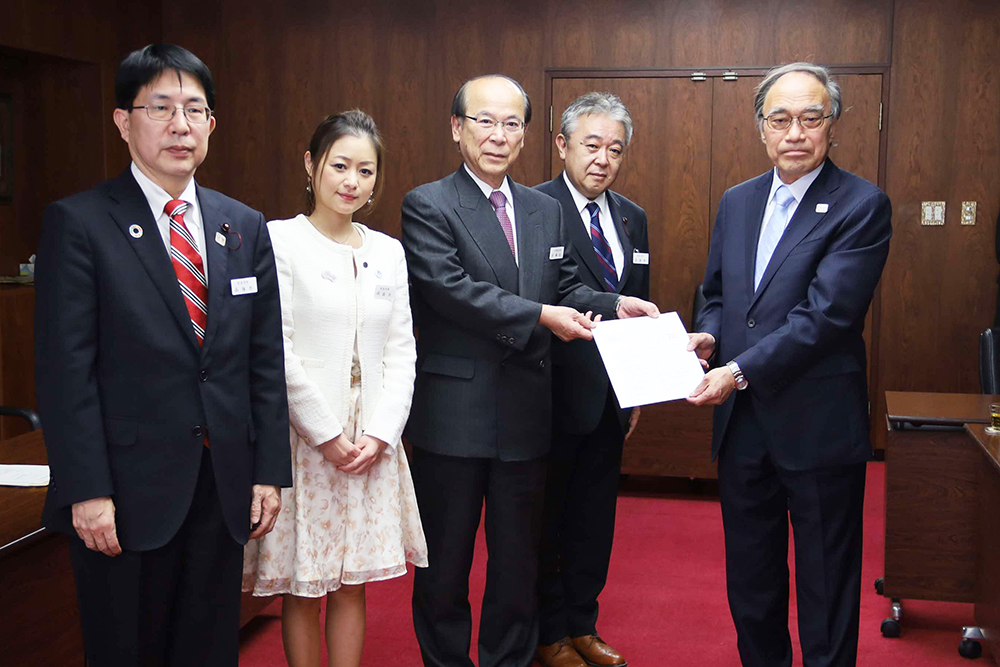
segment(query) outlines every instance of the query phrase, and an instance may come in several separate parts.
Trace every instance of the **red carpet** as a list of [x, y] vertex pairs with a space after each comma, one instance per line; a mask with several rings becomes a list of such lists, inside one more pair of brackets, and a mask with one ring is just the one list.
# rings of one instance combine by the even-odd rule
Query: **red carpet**
[[[726, 600], [721, 515], [717, 499], [711, 495], [672, 494], [667, 496], [624, 495], [619, 499], [616, 539], [608, 585], [601, 598], [600, 634], [627, 657], [632, 667], [686, 666], [729, 667], [739, 665], [735, 635]], [[879, 632], [880, 621], [889, 614], [889, 600], [876, 595], [872, 583], [882, 573], [883, 543], [884, 463], [871, 463], [867, 491], [859, 663], [863, 667], [937, 667], [972, 665], [956, 653], [962, 625], [973, 624], [972, 605], [913, 601], [904, 601], [903, 637], [885, 640]], [[368, 585], [368, 632], [363, 663], [365, 667], [419, 667], [421, 663], [411, 621], [410, 600], [412, 574], [398, 579]], [[280, 603], [275, 603], [243, 630], [240, 658], [241, 667], [273, 667], [285, 664], [280, 635]], [[484, 591], [485, 546], [481, 530], [471, 584], [474, 614]], [[796, 656], [795, 665], [800, 665], [793, 595], [790, 621]], [[986, 655], [977, 664], [990, 664]], [[473, 659], [477, 641], [472, 637]]]

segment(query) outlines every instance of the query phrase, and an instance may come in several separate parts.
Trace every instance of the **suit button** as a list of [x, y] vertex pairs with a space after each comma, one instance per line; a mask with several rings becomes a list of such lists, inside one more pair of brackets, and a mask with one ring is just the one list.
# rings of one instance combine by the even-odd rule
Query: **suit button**
[[512, 345], [513, 345], [515, 341], [516, 340], [512, 337], [508, 339], [508, 343]]
[[202, 437], [204, 434], [204, 430], [202, 426], [198, 425], [199, 426], [195, 426], [192, 430], [192, 435], [195, 437]]
[[201, 369], [199, 377], [202, 382], [206, 382], [208, 378], [208, 374], [206, 369]]
[[756, 324], [755, 320], [751, 318], [747, 322], [747, 326], [750, 328], [754, 328]]
[[541, 368], [545, 368], [545, 362], [544, 360], [540, 360], [539, 363], [539, 367]]

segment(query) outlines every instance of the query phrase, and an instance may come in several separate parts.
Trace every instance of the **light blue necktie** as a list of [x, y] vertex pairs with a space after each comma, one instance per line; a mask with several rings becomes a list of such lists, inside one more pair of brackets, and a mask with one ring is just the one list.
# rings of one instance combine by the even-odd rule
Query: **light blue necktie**
[[786, 185], [781, 185], [774, 194], [775, 205], [771, 215], [764, 227], [759, 237], [754, 276], [754, 290], [756, 291], [770, 259], [788, 223], [788, 211], [790, 204], [796, 200]]

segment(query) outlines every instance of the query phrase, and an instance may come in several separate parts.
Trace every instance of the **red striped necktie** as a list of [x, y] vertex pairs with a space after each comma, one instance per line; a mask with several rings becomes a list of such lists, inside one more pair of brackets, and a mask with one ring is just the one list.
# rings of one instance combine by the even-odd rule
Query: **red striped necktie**
[[184, 214], [189, 206], [187, 202], [175, 199], [167, 203], [165, 211], [170, 220], [170, 257], [199, 345], [203, 343], [207, 321], [207, 307], [208, 293], [202, 258], [198, 251], [195, 241], [183, 219]]

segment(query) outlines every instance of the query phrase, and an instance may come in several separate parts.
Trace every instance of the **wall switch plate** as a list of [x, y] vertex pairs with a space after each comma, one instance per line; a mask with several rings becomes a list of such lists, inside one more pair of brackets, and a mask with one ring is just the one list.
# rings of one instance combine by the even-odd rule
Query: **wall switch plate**
[[923, 201], [921, 207], [922, 214], [921, 217], [921, 225], [928, 226], [937, 226], [945, 224], [945, 201]]
[[963, 201], [961, 211], [961, 225], [976, 225], [976, 219], [977, 201]]

